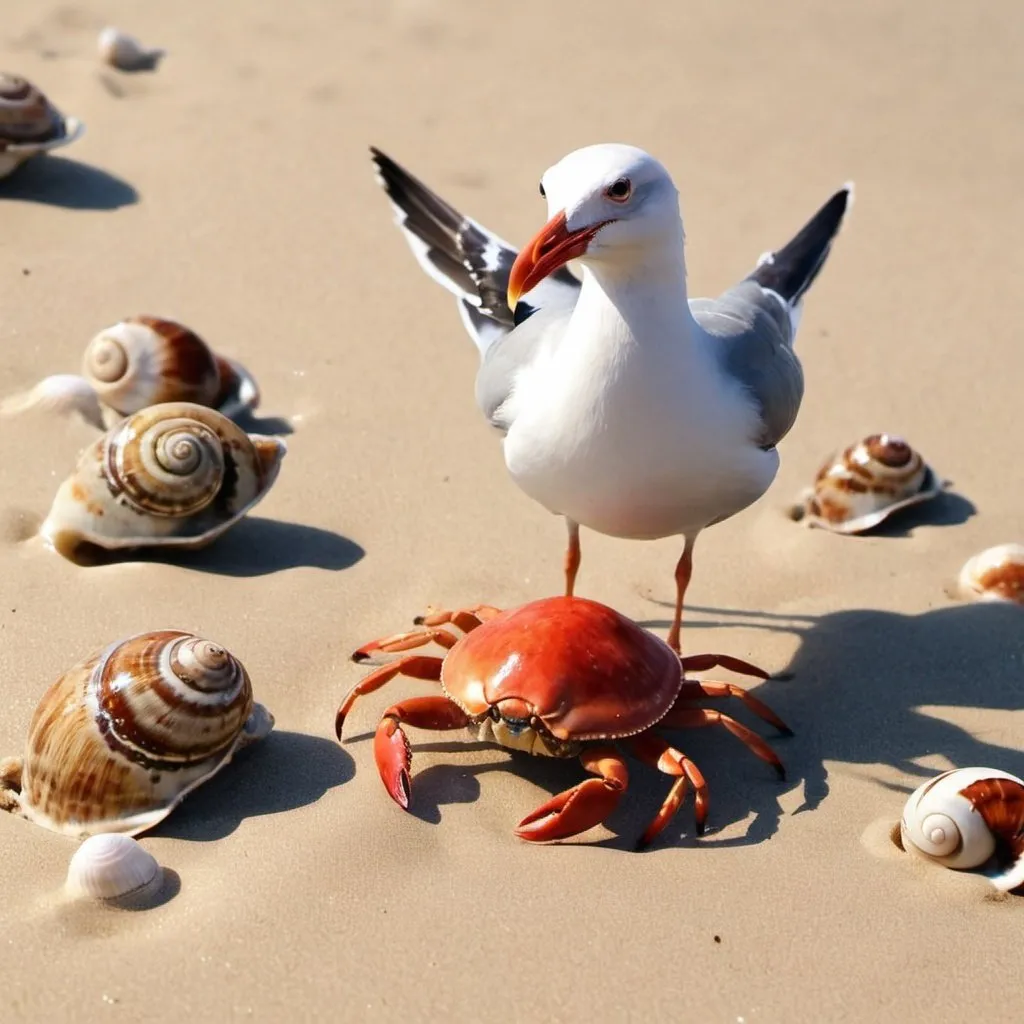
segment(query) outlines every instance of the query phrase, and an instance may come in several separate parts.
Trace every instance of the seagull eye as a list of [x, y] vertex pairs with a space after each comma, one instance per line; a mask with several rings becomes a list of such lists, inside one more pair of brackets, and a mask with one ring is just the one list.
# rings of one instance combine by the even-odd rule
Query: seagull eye
[[629, 199], [632, 192], [632, 186], [629, 178], [621, 178], [617, 180], [605, 190], [606, 196], [616, 202], [622, 203]]
[[540, 196], [546, 198], [546, 194], [543, 182], [540, 182], [538, 188], [539, 186], [539, 192]]

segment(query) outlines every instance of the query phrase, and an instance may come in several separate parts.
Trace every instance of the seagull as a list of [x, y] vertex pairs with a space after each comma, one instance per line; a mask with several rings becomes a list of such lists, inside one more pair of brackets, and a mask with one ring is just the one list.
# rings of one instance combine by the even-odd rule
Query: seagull
[[[455, 296], [462, 321], [480, 354], [475, 390], [478, 407], [501, 436], [507, 471], [524, 493], [566, 521], [565, 594], [572, 597], [581, 560], [580, 526], [611, 537], [635, 540], [681, 537], [682, 552], [675, 569], [676, 603], [667, 643], [678, 653], [684, 599], [692, 573], [694, 546], [699, 533], [747, 508], [767, 491], [779, 467], [778, 445], [794, 424], [804, 391], [802, 368], [793, 348], [805, 293], [820, 273], [853, 198], [852, 182], [833, 194], [786, 245], [761, 255], [750, 274], [715, 298], [688, 298], [679, 192], [664, 165], [643, 150], [624, 144], [597, 144], [576, 150], [543, 172], [539, 189], [548, 206], [548, 221], [521, 250], [461, 213], [374, 146], [370, 150], [376, 174], [394, 209], [396, 222], [425, 273]], [[708, 655], [684, 660], [684, 665], [711, 658], [724, 667], [739, 660]]]

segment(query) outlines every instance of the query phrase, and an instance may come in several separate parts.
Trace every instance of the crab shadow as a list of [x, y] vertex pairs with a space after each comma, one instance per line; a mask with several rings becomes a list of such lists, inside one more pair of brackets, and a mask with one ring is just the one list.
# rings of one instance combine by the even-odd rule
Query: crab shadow
[[171, 564], [201, 572], [236, 577], [258, 577], [301, 567], [340, 571], [351, 567], [364, 557], [365, 551], [359, 544], [340, 534], [317, 527], [248, 515], [209, 546], [198, 550], [156, 549], [133, 552], [124, 556], [83, 547], [75, 559], [84, 565], [104, 565], [122, 561]]
[[203, 842], [218, 840], [232, 834], [244, 819], [290, 811], [316, 802], [330, 790], [350, 780], [354, 773], [353, 759], [337, 742], [312, 735], [274, 729], [265, 739], [239, 752], [225, 768], [186, 797], [178, 809], [153, 830], [153, 835]]
[[[784, 625], [785, 616], [768, 617], [764, 628], [799, 632], [802, 643], [784, 675], [750, 688], [789, 724], [795, 736], [782, 737], [733, 699], [706, 702], [752, 728], [775, 750], [787, 770], [784, 781], [725, 730], [716, 726], [697, 730], [665, 729], [663, 734], [698, 765], [708, 782], [708, 827], [703, 837], [695, 837], [692, 795], [650, 849], [672, 846], [747, 846], [767, 841], [778, 831], [784, 817], [816, 810], [830, 794], [829, 764], [851, 766], [870, 779], [883, 765], [909, 778], [906, 787], [875, 779], [881, 795], [893, 789], [905, 794], [938, 772], [915, 763], [920, 758], [942, 754], [955, 766], [990, 766], [1024, 776], [1024, 751], [993, 743], [923, 708], [978, 709], [1013, 711], [1024, 708], [1024, 615], [1019, 608], [995, 604], [953, 605], [915, 616], [867, 609], [845, 611]], [[471, 802], [481, 797], [481, 777], [492, 771], [512, 772], [552, 796], [589, 777], [576, 759], [539, 758], [473, 743], [430, 742], [430, 734], [409, 730], [414, 755], [412, 813], [426, 822], [440, 822], [444, 805]], [[605, 825], [615, 837], [594, 841], [585, 833], [572, 841], [631, 850], [668, 792], [671, 779], [627, 756], [630, 775], [628, 792]], [[511, 811], [509, 829], [549, 796], [525, 792]], [[460, 752], [494, 749], [496, 758], [485, 763], [460, 762]], [[416, 755], [429, 752], [452, 757], [416, 769]]]
[[137, 203], [140, 195], [129, 183], [109, 172], [69, 157], [48, 154], [27, 161], [0, 183], [0, 200], [9, 199], [33, 202], [67, 209], [90, 210], [114, 210]]

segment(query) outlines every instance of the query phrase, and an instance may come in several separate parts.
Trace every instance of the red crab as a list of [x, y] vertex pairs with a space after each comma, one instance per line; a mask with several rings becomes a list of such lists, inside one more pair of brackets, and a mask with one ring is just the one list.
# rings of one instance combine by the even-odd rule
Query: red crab
[[[407, 655], [374, 670], [352, 688], [337, 712], [336, 731], [340, 741], [344, 722], [358, 696], [377, 690], [399, 674], [439, 682], [443, 694], [407, 699], [386, 708], [375, 732], [374, 751], [379, 773], [391, 797], [404, 809], [409, 805], [411, 752], [402, 724], [428, 730], [474, 729], [478, 738], [537, 755], [579, 757], [585, 769], [597, 776], [551, 798], [519, 823], [515, 834], [528, 841], [558, 840], [581, 833], [603, 822], [616, 807], [628, 784], [627, 764], [610, 741], [618, 740], [641, 761], [676, 778], [667, 797], [636, 846], [645, 847], [665, 828], [680, 807], [688, 782], [694, 787], [697, 832], [702, 835], [707, 813], [707, 785], [697, 765], [657, 733], [654, 726], [679, 727], [724, 726], [784, 778], [784, 768], [774, 751], [755, 732], [719, 711], [692, 705], [699, 698], [735, 697], [787, 736], [793, 733], [773, 711], [738, 686], [721, 682], [685, 680], [685, 669], [704, 670], [717, 665], [748, 675], [763, 675], [745, 662], [725, 656], [709, 655], [681, 659], [665, 642], [607, 606], [583, 598], [557, 596], [504, 611], [486, 606], [452, 612], [440, 611], [416, 620], [427, 628], [371, 642], [352, 654], [358, 662], [377, 652], [405, 651], [434, 641], [449, 649], [444, 657]], [[461, 638], [442, 626], [450, 622], [466, 632]]]

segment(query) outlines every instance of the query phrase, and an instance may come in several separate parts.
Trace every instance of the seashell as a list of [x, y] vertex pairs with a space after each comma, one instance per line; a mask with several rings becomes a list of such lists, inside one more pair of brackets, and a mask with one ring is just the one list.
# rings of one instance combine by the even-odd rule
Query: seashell
[[149, 407], [127, 418], [81, 452], [75, 471], [62, 483], [40, 531], [46, 542], [67, 558], [78, 562], [81, 547], [91, 545], [110, 551], [151, 547], [201, 548], [215, 540], [262, 500], [276, 479], [287, 448], [279, 438], [248, 434], [220, 412], [190, 403], [167, 403]]
[[999, 601], [1015, 603], [1024, 606], [1024, 544], [1008, 543], [989, 548], [970, 558], [962, 568], [959, 578], [959, 586], [963, 596], [982, 601]]
[[7, 176], [28, 159], [72, 142], [84, 132], [84, 124], [75, 118], [62, 115], [39, 89], [23, 77], [0, 71], [0, 178]]
[[897, 511], [939, 496], [949, 484], [939, 480], [934, 472], [906, 441], [889, 434], [873, 434], [826, 461], [817, 473], [814, 485], [804, 496], [803, 511], [811, 525], [846, 534], [856, 534], [868, 531]]
[[232, 418], [257, 407], [261, 398], [255, 380], [243, 366], [214, 352], [197, 334], [173, 320], [141, 315], [130, 317], [98, 332], [88, 343], [83, 356], [81, 376], [65, 374], [50, 376], [25, 393], [14, 395], [0, 402], [0, 414], [13, 415], [33, 409], [45, 409], [64, 414], [76, 411], [96, 427], [110, 428], [125, 417], [152, 405], [174, 401], [191, 402], [213, 408]]
[[70, 895], [98, 899], [114, 899], [134, 893], [154, 882], [161, 873], [157, 860], [131, 836], [117, 833], [100, 833], [85, 839], [70, 859], [66, 883]]
[[955, 870], [979, 868], [993, 860], [997, 870], [989, 879], [996, 888], [1009, 892], [1024, 882], [1024, 780], [1001, 770], [985, 768], [962, 768], [945, 772], [923, 784], [911, 794], [905, 805], [900, 826], [901, 841], [904, 849]]
[[266, 709], [253, 701], [252, 686], [244, 666], [224, 648], [210, 641], [180, 630], [159, 630], [114, 642], [75, 665], [48, 688], [32, 717], [24, 759], [8, 759], [0, 768], [1, 806], [52, 831], [78, 837], [110, 832], [135, 835], [158, 824], [193, 790], [228, 764], [237, 750], [269, 734], [275, 721]]
[[137, 38], [114, 27], [106, 27], [101, 31], [97, 42], [99, 55], [103, 62], [119, 70], [126, 71], [153, 70], [167, 50], [155, 48], [145, 48]]

